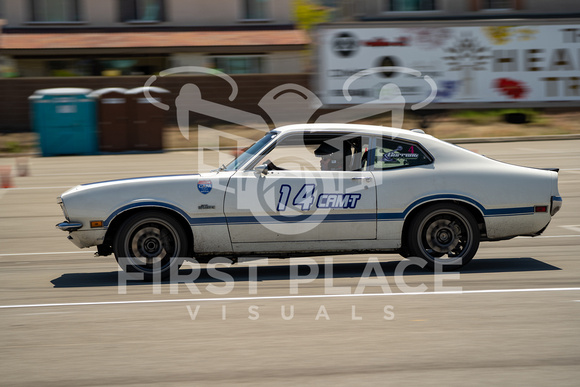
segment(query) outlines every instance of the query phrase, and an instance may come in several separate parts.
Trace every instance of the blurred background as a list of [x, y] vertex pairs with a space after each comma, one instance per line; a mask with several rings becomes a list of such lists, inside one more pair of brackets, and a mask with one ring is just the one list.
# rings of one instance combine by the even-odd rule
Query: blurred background
[[[294, 386], [299, 385], [578, 386], [580, 357], [578, 327], [580, 312], [578, 249], [580, 237], [580, 0], [0, 0], [0, 386], [186, 385]], [[508, 163], [541, 168], [558, 168], [563, 208], [541, 238], [517, 238], [481, 247], [477, 260], [460, 273], [436, 274], [407, 270], [403, 279], [413, 290], [423, 284], [463, 289], [466, 294], [335, 297], [327, 290], [357, 289], [361, 280], [387, 279], [395, 294], [401, 292], [396, 256], [379, 255], [385, 278], [379, 271], [364, 274], [370, 256], [340, 256], [330, 266], [319, 257], [320, 276], [294, 296], [289, 287], [291, 268], [312, 261], [308, 258], [259, 262], [258, 282], [248, 281], [249, 263], [223, 270], [232, 274], [235, 286], [225, 299], [210, 291], [213, 280], [196, 281], [202, 294], [192, 292], [192, 283], [180, 283], [178, 295], [172, 285], [132, 284], [122, 293], [115, 259], [92, 259], [94, 251], [78, 250], [54, 224], [64, 219], [55, 197], [79, 183], [210, 170], [230, 160], [224, 148], [235, 153], [269, 129], [286, 121], [315, 121], [320, 117], [390, 126], [396, 109], [404, 110], [403, 128], [421, 127], [438, 138], [467, 142], [466, 148]], [[353, 100], [344, 98], [343, 84], [361, 71], [378, 65], [417, 69], [421, 76], [388, 70], [361, 76], [348, 87]], [[416, 111], [411, 106], [431, 96], [427, 74], [437, 89], [430, 104]], [[502, 142], [513, 135], [519, 139], [561, 140]], [[370, 284], [365, 293], [385, 290]], [[100, 156], [37, 157], [79, 154]], [[290, 322], [283, 315], [291, 309], [294, 317]], [[487, 143], [480, 137], [504, 137]], [[393, 189], [413, 189], [394, 184]]]
[[[423, 100], [429, 93], [398, 74], [373, 75], [366, 84], [354, 85], [354, 100], [346, 101], [336, 88], [358, 71], [374, 66], [398, 66], [414, 68], [433, 78], [438, 88], [435, 102], [417, 112], [407, 108], [403, 128], [421, 127], [442, 138], [563, 134], [578, 133], [579, 80], [580, 2], [573, 0], [382, 0], [223, 0], [210, 2], [199, 0], [0, 0], [0, 152], [39, 152], [45, 155], [109, 152], [198, 146], [196, 138], [185, 139], [178, 129], [175, 101], [185, 83], [194, 83], [200, 91], [199, 99], [262, 117], [272, 128], [281, 122], [266, 114], [262, 98], [279, 85], [294, 84], [313, 92], [311, 107], [322, 101], [321, 108], [305, 118], [314, 121], [319, 115], [385, 97], [380, 88], [388, 82], [395, 82], [407, 101]], [[157, 76], [152, 85], [164, 90], [158, 97], [170, 110], [139, 111], [143, 106], [133, 108], [125, 92], [145, 85], [152, 75]], [[204, 114], [192, 100], [188, 124], [194, 131], [199, 124], [233, 130], [240, 128], [217, 114]], [[104, 92], [91, 95], [96, 105], [83, 112], [78, 102], [91, 92], [110, 88], [119, 93], [105, 100], [127, 106], [102, 115]], [[391, 125], [390, 113], [376, 106], [376, 112], [353, 115], [349, 121], [386, 125]], [[74, 141], [89, 143], [85, 146], [40, 144], [49, 137], [71, 137], [70, 125], [86, 134]], [[29, 100], [38, 90], [55, 88], [84, 88], [69, 95], [45, 93]], [[215, 75], [222, 72], [231, 76], [239, 90], [231, 101], [232, 85]], [[48, 127], [49, 112], [34, 105], [46, 102], [53, 104], [54, 125]], [[165, 69], [189, 67], [169, 76], [162, 76]], [[143, 120], [156, 123], [132, 131]], [[138, 132], [151, 131], [149, 139], [138, 138]], [[246, 131], [248, 137], [260, 137], [260, 132]], [[204, 73], [191, 70], [192, 66], [208, 70]], [[497, 72], [493, 79], [484, 75]], [[304, 122], [304, 114], [295, 120]]]

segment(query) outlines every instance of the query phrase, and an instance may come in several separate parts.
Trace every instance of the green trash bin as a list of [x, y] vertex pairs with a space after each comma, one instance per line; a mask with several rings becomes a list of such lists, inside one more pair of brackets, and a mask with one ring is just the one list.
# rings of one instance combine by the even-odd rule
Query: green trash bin
[[96, 124], [96, 105], [94, 97], [89, 96], [91, 89], [77, 88], [55, 88], [38, 90], [29, 97], [32, 115], [32, 127], [39, 135], [42, 156], [71, 155], [91, 155], [98, 153], [98, 142]]

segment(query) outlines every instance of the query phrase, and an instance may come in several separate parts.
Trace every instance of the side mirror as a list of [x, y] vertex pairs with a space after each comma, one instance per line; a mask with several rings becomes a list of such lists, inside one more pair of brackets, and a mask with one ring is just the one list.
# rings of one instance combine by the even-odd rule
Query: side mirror
[[267, 175], [268, 173], [268, 164], [263, 164], [256, 166], [254, 170], [256, 174], [263, 176]]

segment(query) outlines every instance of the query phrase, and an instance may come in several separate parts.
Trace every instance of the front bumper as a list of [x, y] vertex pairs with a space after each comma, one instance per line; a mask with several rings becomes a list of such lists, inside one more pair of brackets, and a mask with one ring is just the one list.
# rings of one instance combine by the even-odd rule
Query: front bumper
[[86, 248], [103, 244], [105, 237], [106, 233], [106, 229], [97, 229], [93, 230], [88, 230], [70, 231], [67, 239], [79, 248]]
[[79, 229], [83, 226], [83, 224], [79, 222], [62, 222], [58, 224], [57, 223], [56, 227], [61, 230], [64, 231], [75, 231]]
[[80, 222], [69, 222], [65, 221], [56, 225], [57, 228], [63, 231], [67, 231], [70, 233], [66, 238], [76, 246], [80, 248], [85, 248], [102, 244], [106, 233], [106, 229], [99, 229], [79, 230], [84, 225]]

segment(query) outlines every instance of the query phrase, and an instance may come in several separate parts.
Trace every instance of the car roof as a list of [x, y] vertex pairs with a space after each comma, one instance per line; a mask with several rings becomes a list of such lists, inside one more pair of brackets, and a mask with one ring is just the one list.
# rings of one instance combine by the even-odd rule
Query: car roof
[[384, 126], [354, 124], [326, 123], [317, 123], [315, 124], [294, 124], [280, 127], [274, 130], [280, 134], [299, 133], [309, 131], [327, 131], [330, 133], [337, 132], [354, 133], [389, 136], [395, 141], [397, 138], [418, 143], [425, 147], [429, 152], [433, 156], [441, 162], [444, 160], [455, 162], [459, 160], [467, 160], [483, 162], [491, 161], [485, 157], [422, 132], [417, 132], [409, 130]]
[[384, 126], [353, 124], [321, 123], [317, 123], [315, 124], [295, 124], [283, 126], [275, 129], [275, 131], [281, 133], [311, 131], [323, 131], [334, 132], [338, 131], [342, 132], [363, 133], [382, 135], [390, 135], [396, 137], [400, 136], [409, 139], [414, 139], [418, 141], [428, 139], [436, 139], [433, 137], [426, 134], [409, 130]]

